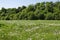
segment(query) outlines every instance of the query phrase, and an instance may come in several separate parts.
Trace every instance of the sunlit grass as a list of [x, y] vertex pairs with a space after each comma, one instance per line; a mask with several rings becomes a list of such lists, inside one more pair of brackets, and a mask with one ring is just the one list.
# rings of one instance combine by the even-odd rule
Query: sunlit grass
[[60, 40], [60, 21], [54, 20], [56, 21], [50, 20], [51, 21], [48, 20], [44, 20], [46, 21], [42, 20], [14, 20], [10, 21], [6, 20], [8, 21], [4, 20], [1, 20], [0, 23], [0, 40]]

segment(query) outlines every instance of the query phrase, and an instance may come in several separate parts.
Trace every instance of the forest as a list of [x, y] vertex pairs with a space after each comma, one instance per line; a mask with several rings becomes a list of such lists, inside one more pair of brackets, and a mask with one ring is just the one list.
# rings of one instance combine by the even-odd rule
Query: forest
[[3, 7], [0, 9], [0, 20], [60, 20], [60, 2], [40, 2], [42, 3], [31, 4], [27, 6], [22, 5], [24, 6], [21, 7], [15, 8], [9, 8], [7, 9]]

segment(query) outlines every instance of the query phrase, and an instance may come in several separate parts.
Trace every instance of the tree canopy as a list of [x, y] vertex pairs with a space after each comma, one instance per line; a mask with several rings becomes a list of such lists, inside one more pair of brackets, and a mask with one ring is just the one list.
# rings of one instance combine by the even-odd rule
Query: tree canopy
[[28, 7], [24, 6], [16, 8], [9, 8], [7, 9], [3, 7], [2, 8], [0, 11], [0, 20], [60, 20], [60, 2], [40, 2], [42, 3], [37, 3], [34, 5], [29, 5]]

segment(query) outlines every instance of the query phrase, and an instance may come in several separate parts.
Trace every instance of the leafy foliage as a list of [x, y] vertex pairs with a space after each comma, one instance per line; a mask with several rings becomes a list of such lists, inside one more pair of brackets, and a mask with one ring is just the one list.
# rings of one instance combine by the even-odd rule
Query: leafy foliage
[[24, 6], [16, 8], [9, 8], [7, 9], [3, 7], [2, 8], [0, 11], [0, 20], [39, 20], [37, 19], [42, 20], [60, 20], [60, 2], [54, 2], [56, 3], [50, 2], [43, 2], [41, 3], [37, 3], [34, 5], [29, 5], [28, 7]]

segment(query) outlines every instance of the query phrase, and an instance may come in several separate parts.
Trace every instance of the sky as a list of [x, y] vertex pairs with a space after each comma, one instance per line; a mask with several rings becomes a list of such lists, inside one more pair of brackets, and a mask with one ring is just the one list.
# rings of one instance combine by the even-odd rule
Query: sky
[[20, 6], [24, 6], [22, 5], [27, 6], [31, 4], [35, 4], [39, 2], [45, 2], [49, 1], [50, 2], [51, 1], [56, 2], [58, 0], [0, 0], [0, 8], [4, 7], [5, 8], [16, 8]]

